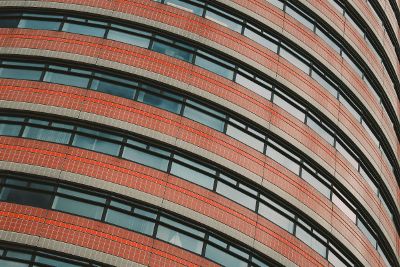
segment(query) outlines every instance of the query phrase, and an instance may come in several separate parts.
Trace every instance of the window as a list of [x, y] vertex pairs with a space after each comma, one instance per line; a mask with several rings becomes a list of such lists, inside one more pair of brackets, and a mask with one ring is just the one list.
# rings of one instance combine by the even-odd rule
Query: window
[[0, 77], [3, 78], [21, 79], [28, 80], [36, 80], [36, 81], [40, 79], [42, 72], [42, 71], [37, 70], [23, 69], [19, 69], [8, 67], [3, 67], [1, 68], [0, 69]]
[[221, 120], [203, 112], [197, 109], [193, 108], [189, 106], [186, 106], [184, 110], [183, 116], [206, 125], [212, 128], [221, 132], [223, 131], [225, 123]]
[[244, 33], [245, 36], [256, 42], [275, 53], [277, 53], [278, 49], [278, 47], [277, 43], [271, 41], [264, 36], [263, 37], [261, 33], [258, 33], [248, 28], [245, 28]]
[[1, 189], [0, 195], [0, 200], [15, 203], [23, 205], [27, 205], [42, 208], [49, 208], [51, 203], [51, 194], [49, 193], [34, 191], [31, 189], [22, 189], [6, 186]]
[[331, 145], [333, 146], [334, 144], [334, 140], [335, 140], [334, 136], [319, 125], [320, 124], [316, 122], [315, 119], [310, 116], [308, 117], [307, 118], [307, 125], [312, 129], [320, 136]]
[[349, 161], [352, 166], [358, 171], [358, 166], [359, 164], [356, 158], [355, 159], [351, 153], [346, 149], [338, 142], [337, 141], [335, 146], [337, 150], [343, 157]]
[[135, 217], [131, 215], [121, 212], [110, 209], [109, 209], [106, 216], [105, 221], [128, 229], [148, 235], [152, 235], [154, 230], [155, 223], [153, 222], [148, 221], [141, 218]]
[[0, 124], [0, 135], [11, 136], [18, 136], [22, 127], [21, 125], [8, 124], [8, 123], [3, 122], [1, 123]]
[[302, 24], [308, 28], [312, 31], [314, 30], [314, 25], [313, 21], [310, 21], [310, 19], [305, 17], [307, 16], [304, 14], [299, 10], [298, 10], [291, 6], [287, 5], [286, 4], [285, 11], [285, 12], [297, 20]]
[[162, 225], [159, 225], [156, 237], [167, 242], [177, 246], [182, 247], [198, 254], [200, 254], [202, 250], [203, 242], [192, 237], [186, 234], [181, 233], [175, 230], [174, 230]]
[[[209, 19], [215, 22], [232, 30], [240, 33], [242, 28], [242, 26], [238, 23], [233, 20], [241, 20], [237, 18], [230, 19], [229, 17], [233, 17], [232, 16], [220, 10], [216, 11], [218, 12], [207, 10], [205, 16], [205, 18]], [[217, 13], [220, 13], [226, 16], [223, 16]]]
[[297, 174], [298, 176], [300, 169], [300, 168], [299, 164], [290, 159], [277, 150], [271, 146], [268, 146], [267, 149], [266, 155], [277, 162], [285, 167], [289, 170]]
[[89, 80], [88, 78], [84, 77], [80, 77], [75, 75], [62, 73], [47, 71], [45, 74], [43, 81], [54, 83], [85, 88], [88, 86]]
[[264, 142], [250, 135], [243, 130], [240, 129], [230, 124], [228, 124], [226, 132], [226, 134], [255, 149], [261, 152], [265, 151], [264, 150]]
[[174, 46], [157, 41], [154, 41], [151, 49], [154, 51], [167, 55], [171, 56], [175, 58], [189, 62], [192, 62], [193, 57], [193, 53], [191, 52], [186, 51], [181, 48], [174, 47]]
[[[53, 209], [65, 212], [76, 214], [81, 216], [88, 217], [99, 220], [101, 218], [104, 208], [100, 204], [105, 202], [105, 200], [96, 197], [94, 198], [90, 195], [82, 193], [74, 192], [68, 189], [66, 189], [59, 187], [57, 192], [65, 194], [65, 196], [61, 196], [57, 195], [54, 200], [52, 207]], [[92, 200], [94, 199], [102, 201], [98, 204], [95, 204], [84, 202], [81, 200], [69, 198], [73, 196], [78, 197], [87, 200]]]
[[315, 80], [324, 88], [336, 98], [338, 97], [338, 92], [335, 88], [331, 83], [327, 81], [327, 77], [322, 76], [314, 70], [313, 70], [311, 74], [311, 77]]
[[252, 210], [255, 210], [256, 203], [256, 199], [232, 187], [220, 181], [217, 184], [216, 192]]
[[210, 176], [185, 166], [176, 162], [172, 162], [171, 173], [172, 174], [199, 185], [205, 187], [212, 190], [214, 182], [214, 178], [210, 177]]
[[129, 99], [133, 99], [133, 98], [135, 94], [136, 90], [131, 88], [127, 86], [117, 84], [97, 79], [93, 79], [92, 83], [90, 88], [98, 91], [101, 92], [113, 95], [118, 96]]
[[[138, 35], [134, 33], [131, 33], [123, 32], [117, 29], [110, 29], [107, 35], [107, 39], [109, 39], [133, 45], [144, 48], [148, 48], [149, 47], [150, 39], [147, 37], [143, 37]], [[117, 25], [111, 25], [116, 28]], [[125, 29], [125, 28], [125, 27], [119, 27], [117, 28], [121, 28]], [[126, 28], [127, 29], [131, 30], [128, 28]]]
[[49, 30], [57, 30], [60, 28], [61, 22], [57, 21], [40, 20], [30, 19], [21, 19], [18, 25], [18, 28], [28, 28], [32, 29]]
[[202, 56], [196, 56], [195, 63], [195, 65], [199, 66], [208, 70], [224, 77], [231, 80], [233, 79], [233, 71], [219, 64], [214, 62], [207, 58]]
[[356, 223], [356, 215], [342, 200], [338, 197], [336, 193], [335, 192], [332, 196], [332, 201], [339, 209], [340, 210], [344, 212], [350, 219], [352, 221], [355, 223]]
[[289, 53], [289, 50], [283, 47], [282, 47], [279, 54], [288, 61], [307, 74], [311, 73], [310, 72], [310, 68], [306, 63], [299, 59], [299, 57], [294, 55], [294, 52], [290, 51]]
[[305, 169], [303, 167], [301, 177], [307, 182], [311, 185], [327, 198], [330, 199], [331, 191], [329, 187], [323, 183], [318, 180], [314, 175], [318, 175], [316, 174], [313, 175]]
[[158, 95], [153, 94], [145, 91], [140, 91], [137, 100], [140, 102], [164, 109], [177, 114], [180, 112], [182, 105], [176, 101], [170, 100]]
[[315, 238], [309, 233], [301, 227], [296, 227], [296, 237], [297, 237], [305, 243], [312, 248], [322, 256], [325, 258], [326, 257], [327, 249], [325, 245], [324, 245]]
[[72, 145], [78, 147], [95, 151], [107, 154], [114, 155], [114, 156], [119, 154], [120, 148], [120, 144], [118, 144], [107, 141], [97, 138], [91, 136], [87, 136], [79, 134], [76, 134]]
[[263, 203], [260, 203], [258, 213], [265, 217], [265, 218], [269, 220], [277, 225], [290, 233], [293, 233], [294, 228], [294, 224], [291, 220], [275, 210], [268, 206]]
[[224, 266], [230, 266], [245, 267], [249, 265], [246, 262], [239, 259], [227, 253], [216, 247], [211, 245], [207, 245], [205, 255], [208, 258]]
[[287, 101], [276, 94], [275, 93], [273, 100], [273, 102], [284, 110], [292, 115], [298, 119], [302, 122], [306, 121], [305, 120], [305, 113], [293, 105], [288, 102]]
[[25, 137], [39, 140], [58, 143], [63, 144], [68, 144], [69, 141], [71, 136], [71, 133], [70, 133], [54, 130], [44, 128], [40, 128], [31, 126], [26, 126], [23, 133], [22, 137]]
[[269, 100], [271, 99], [271, 91], [263, 86], [247, 78], [239, 73], [236, 76], [235, 82], [236, 82], [241, 85], [252, 91]]
[[186, 2], [179, 0], [165, 0], [166, 5], [170, 5], [181, 9], [195, 14], [199, 16], [202, 16], [203, 12], [203, 8], [190, 3], [186, 3]]
[[168, 166], [169, 160], [149, 153], [141, 150], [130, 147], [125, 147], [123, 153], [122, 157], [135, 162], [148, 166], [164, 171], [166, 171]]
[[65, 22], [63, 26], [62, 31], [74, 33], [99, 37], [104, 37], [105, 33], [105, 29], [92, 26], [90, 26], [79, 24], [69, 22]]

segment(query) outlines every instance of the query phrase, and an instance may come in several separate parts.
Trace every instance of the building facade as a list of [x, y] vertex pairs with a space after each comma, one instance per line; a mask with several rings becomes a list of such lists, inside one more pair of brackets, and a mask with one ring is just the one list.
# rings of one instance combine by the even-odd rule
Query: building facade
[[400, 3], [396, 0], [113, 0], [1, 0], [0, 8], [0, 266], [343, 266], [400, 266], [400, 163], [400, 40]]

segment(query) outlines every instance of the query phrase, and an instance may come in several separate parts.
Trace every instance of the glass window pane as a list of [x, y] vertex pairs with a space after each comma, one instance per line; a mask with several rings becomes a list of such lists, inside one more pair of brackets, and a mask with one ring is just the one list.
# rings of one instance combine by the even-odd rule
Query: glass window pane
[[174, 230], [168, 228], [162, 225], [159, 225], [158, 228], [156, 236], [158, 238], [172, 244], [186, 249], [196, 253], [199, 254], [201, 253], [203, 245], [202, 241], [194, 238], [187, 235]]
[[19, 259], [26, 260], [30, 260], [32, 255], [31, 254], [18, 251], [8, 250], [6, 256], [9, 257]]
[[265, 151], [264, 150], [264, 142], [248, 134], [242, 130], [235, 127], [229, 124], [228, 124], [226, 132], [226, 134], [238, 140], [255, 149], [261, 152]]
[[321, 182], [315, 177], [306, 170], [304, 169], [302, 169], [302, 173], [301, 177], [307, 182], [320, 192], [322, 194], [329, 199], [330, 199], [330, 193], [331, 191], [328, 186], [327, 186]]
[[57, 191], [59, 193], [66, 194], [64, 195], [71, 196], [87, 200], [89, 200], [105, 204], [106, 200], [104, 197], [100, 197], [92, 194], [89, 194], [73, 190], [62, 187], [59, 187]]
[[375, 249], [377, 245], [377, 242], [373, 235], [372, 234], [369, 229], [367, 229], [363, 222], [360, 219], [359, 221], [358, 219], [357, 224], [358, 227], [371, 243]]
[[61, 22], [55, 21], [38, 20], [28, 19], [21, 19], [21, 20], [18, 25], [18, 28], [28, 28], [32, 29], [51, 30], [58, 30], [60, 26]]
[[214, 178], [182, 165], [175, 162], [173, 162], [172, 165], [170, 173], [189, 181], [212, 190], [213, 187], [214, 181]]
[[332, 201], [338, 208], [339, 209], [345, 213], [355, 224], [356, 222], [356, 214], [334, 193], [333, 195], [332, 193]]
[[309, 117], [308, 117], [307, 121], [307, 125], [312, 129], [320, 136], [325, 140], [331, 145], [335, 144], [334, 143], [334, 136], [332, 135], [315, 122], [313, 118]]
[[191, 227], [184, 224], [180, 223], [176, 221], [163, 216], [161, 216], [160, 219], [160, 221], [165, 223], [170, 226], [172, 226], [179, 229], [200, 237], [203, 238], [204, 238], [205, 234], [204, 232], [197, 230]]
[[127, 33], [121, 31], [110, 29], [107, 36], [107, 39], [118, 41], [129, 44], [145, 48], [149, 48], [150, 39], [146, 37], [139, 36], [135, 34]]
[[183, 116], [188, 118], [206, 125], [221, 132], [223, 131], [225, 122], [221, 120], [205, 113], [193, 108], [189, 106], [186, 106], [184, 110]]
[[268, 156], [272, 159], [274, 160], [285, 167], [289, 170], [293, 172], [298, 175], [299, 173], [300, 168], [299, 164], [290, 159], [274, 148], [270, 146], [268, 146], [266, 154]]
[[66, 198], [64, 197], [56, 196], [53, 203], [52, 208], [53, 209], [65, 212], [67, 212], [87, 217], [93, 218], [97, 220], [101, 219], [102, 214], [104, 208], [101, 206], [91, 204], [71, 199]]
[[106, 132], [101, 131], [97, 130], [90, 129], [82, 127], [77, 127], [77, 131], [80, 132], [86, 133], [92, 135], [96, 137], [100, 137], [116, 141], [120, 142], [124, 139], [122, 138], [124, 137], [120, 136]]
[[154, 51], [167, 55], [171, 56], [175, 58], [183, 60], [188, 62], [192, 62], [193, 57], [193, 53], [174, 46], [163, 43], [156, 41], [154, 41], [151, 49]]
[[361, 121], [361, 117], [360, 115], [346, 99], [341, 95], [340, 94], [339, 100], [345, 107], [354, 117], [357, 121]]
[[18, 18], [1, 18], [0, 21], [0, 28], [17, 28], [18, 24], [20, 19]]
[[133, 99], [136, 90], [129, 87], [100, 80], [94, 79], [91, 84], [90, 88], [98, 91], [101, 92], [113, 95], [118, 96], [129, 99]]
[[0, 123], [0, 135], [11, 136], [18, 136], [19, 133], [22, 127], [23, 126], [18, 125], [2, 123]]
[[145, 91], [140, 91], [138, 95], [138, 101], [147, 104], [175, 113], [180, 113], [181, 107], [182, 105], [176, 101], [171, 100], [167, 99], [162, 96], [149, 93]]
[[181, 9], [195, 14], [199, 16], [201, 16], [203, 13], [203, 8], [185, 2], [180, 0], [165, 0], [165, 4], [173, 6]]
[[105, 29], [103, 28], [99, 28], [97, 27], [84, 25], [72, 23], [66, 22], [68, 23], [64, 23], [62, 30], [62, 31], [80, 34], [93, 36], [100, 37], [104, 37], [105, 31]]
[[284, 110], [286, 111], [303, 122], [305, 121], [305, 113], [294, 106], [290, 103], [285, 100], [276, 94], [275, 93], [273, 100], [273, 102]]
[[301, 60], [291, 52], [290, 52], [284, 48], [281, 48], [279, 54], [288, 61], [307, 74], [311, 73], [310, 72], [310, 68], [306, 63]]
[[329, 250], [328, 256], [328, 260], [333, 266], [338, 267], [347, 267], [348, 265], [346, 264], [341, 260], [334, 254], [330, 251]]
[[42, 72], [41, 70], [18, 69], [17, 69], [5, 67], [0, 68], [0, 77], [3, 78], [8, 78], [30, 80], [36, 80], [36, 81], [40, 79]]
[[0, 200], [20, 204], [43, 208], [49, 208], [50, 206], [51, 195], [43, 192], [36, 192], [30, 189], [19, 189], [7, 187], [3, 187], [0, 194]]
[[341, 48], [337, 44], [333, 39], [331, 36], [329, 36], [323, 31], [318, 27], [316, 27], [316, 34], [322, 38], [326, 43], [338, 53], [340, 53]]
[[26, 263], [16, 262], [12, 260], [10, 260], [0, 259], [0, 266], [5, 267], [27, 267], [30, 265]]
[[267, 2], [268, 2], [280, 9], [283, 10], [284, 5], [283, 2], [282, 2], [279, 0], [267, 0]]
[[358, 170], [358, 162], [356, 158], [351, 154], [338, 142], [336, 142], [335, 146], [337, 150], [344, 158], [348, 160], [353, 167], [357, 170]]
[[274, 52], [275, 53], [277, 53], [278, 47], [278, 45], [265, 37], [260, 34], [262, 33], [257, 33], [248, 28], [245, 28], [244, 33], [244, 35], [268, 49]]
[[205, 15], [205, 19], [206, 18], [215, 22], [232, 30], [240, 33], [242, 28], [242, 26], [238, 23], [233, 20], [228, 18], [209, 10], [207, 10]]
[[82, 266], [79, 264], [75, 264], [59, 260], [45, 257], [41, 256], [36, 256], [35, 258], [35, 262], [45, 264], [52, 266], [63, 267], [75, 267]]
[[239, 259], [211, 245], [207, 245], [205, 255], [205, 257], [214, 261], [224, 266], [245, 267], [249, 265], [246, 262]]
[[256, 200], [256, 199], [243, 193], [232, 187], [221, 182], [218, 182], [216, 192], [219, 193], [224, 196], [252, 210], [255, 210]]
[[154, 229], [155, 223], [139, 218], [133, 216], [128, 214], [108, 209], [105, 221], [128, 229], [148, 235], [152, 235]]
[[196, 56], [195, 65], [199, 66], [217, 74], [222, 76], [231, 80], [233, 79], [233, 71], [212, 61], [203, 57], [199, 56]]
[[301, 227], [297, 227], [296, 230], [296, 236], [305, 243], [313, 249], [322, 256], [325, 257], [326, 255], [326, 246], [321, 243], [312, 236]]
[[164, 171], [166, 171], [168, 167], [169, 160], [155, 155], [150, 154], [146, 152], [129, 147], [125, 147], [123, 153], [122, 157], [135, 162], [148, 166]]
[[64, 132], [48, 129], [39, 128], [35, 127], [27, 126], [25, 128], [22, 136], [25, 137], [40, 140], [58, 143], [63, 144], [68, 144], [70, 139], [71, 135], [72, 134]]
[[131, 218], [132, 220], [132, 215], [131, 215], [117, 211], [110, 209], [108, 209], [107, 212], [106, 216], [105, 221], [125, 228], [130, 228], [132, 224]]
[[338, 97], [338, 92], [334, 87], [333, 85], [328, 82], [326, 77], [323, 77], [315, 71], [312, 71], [312, 72], [311, 76], [324, 88], [336, 98]]
[[79, 87], [83, 88], [87, 88], [88, 82], [89, 82], [89, 78], [77, 76], [69, 74], [58, 73], [54, 72], [46, 71], [45, 75], [43, 80], [48, 82], [66, 85]]
[[258, 213], [279, 226], [290, 233], [293, 233], [294, 227], [294, 223], [288, 218], [284, 216], [268, 206], [262, 203], [260, 203]]
[[72, 145], [78, 147], [95, 151], [115, 156], [119, 154], [120, 148], [121, 145], [102, 140], [96, 138], [84, 136], [82, 135], [76, 134]]
[[314, 26], [313, 22], [312, 22], [297, 10], [293, 9], [291, 6], [287, 5], [286, 4], [285, 12], [297, 20], [302, 24], [308, 28], [313, 31], [314, 27]]
[[238, 73], [236, 76], [235, 81], [236, 82], [241, 85], [252, 91], [269, 100], [271, 99], [271, 91], [268, 89], [254, 82]]
[[147, 221], [143, 219], [135, 217], [133, 217], [133, 220], [132, 225], [130, 229], [147, 235], [152, 235], [154, 230], [155, 224], [155, 223]]

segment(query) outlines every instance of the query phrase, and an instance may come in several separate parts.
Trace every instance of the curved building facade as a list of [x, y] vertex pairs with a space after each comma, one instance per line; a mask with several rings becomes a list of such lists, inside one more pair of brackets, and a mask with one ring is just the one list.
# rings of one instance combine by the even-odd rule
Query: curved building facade
[[365, 266], [400, 267], [400, 163], [400, 39], [400, 9], [398, 0], [213, 0], [1, 0], [0, 9], [0, 266]]

